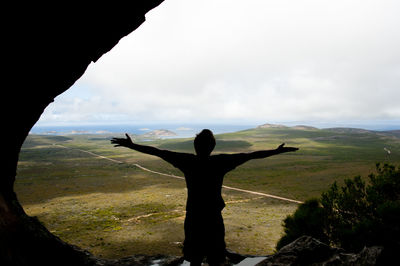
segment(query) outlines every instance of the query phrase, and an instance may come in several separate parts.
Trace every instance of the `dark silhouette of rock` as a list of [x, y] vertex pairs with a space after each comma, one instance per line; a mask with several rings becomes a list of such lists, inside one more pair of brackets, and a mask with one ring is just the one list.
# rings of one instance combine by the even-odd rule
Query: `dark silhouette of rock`
[[120, 39], [133, 31], [143, 23], [147, 12], [160, 4], [164, 0], [137, 0], [132, 2], [124, 3], [111, 2], [94, 4], [85, 9], [82, 3], [71, 3], [60, 5], [45, 5], [38, 3], [16, 3], [3, 6], [7, 15], [2, 17], [4, 28], [2, 32], [4, 76], [2, 93], [3, 105], [2, 103], [3, 125], [2, 136], [3, 144], [2, 151], [3, 157], [0, 181], [0, 265], [94, 265], [93, 260], [89, 254], [65, 243], [50, 233], [37, 219], [27, 216], [19, 203], [13, 188], [16, 175], [18, 158], [21, 147], [32, 126], [37, 122], [46, 107], [52, 102], [54, 98], [72, 86], [76, 80], [80, 78], [90, 63], [96, 61], [118, 43]]
[[303, 236], [282, 248], [275, 254], [270, 256], [256, 266], [269, 266], [273, 265], [277, 266], [282, 265], [313, 265], [317, 266], [321, 265], [358, 265], [362, 266], [375, 265], [383, 265], [383, 247], [374, 246], [372, 247], [365, 247], [362, 251], [357, 254], [347, 253], [342, 249], [337, 248], [333, 248], [309, 236]]
[[171, 256], [161, 255], [155, 255], [151, 256], [147, 255], [136, 255], [132, 256], [119, 259], [111, 260], [104, 260], [98, 259], [96, 265], [97, 266], [141, 266], [145, 265], [172, 266], [176, 266], [181, 265], [184, 261], [182, 257]]

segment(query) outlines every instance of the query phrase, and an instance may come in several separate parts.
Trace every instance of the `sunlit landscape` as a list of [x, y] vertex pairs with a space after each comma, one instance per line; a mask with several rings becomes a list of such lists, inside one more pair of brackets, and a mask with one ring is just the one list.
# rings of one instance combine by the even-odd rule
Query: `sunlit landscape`
[[[84, 248], [100, 256], [114, 258], [136, 254], [162, 254], [181, 255], [186, 195], [185, 182], [180, 179], [146, 171], [136, 166], [135, 164], [159, 173], [176, 176], [182, 176], [181, 172], [160, 159], [123, 148], [115, 148], [110, 143], [109, 138], [123, 134], [100, 134], [40, 135], [30, 134], [21, 152], [15, 189], [20, 200], [28, 214], [39, 218], [51, 232], [68, 242]], [[302, 201], [319, 196], [336, 180], [340, 183], [345, 179], [358, 175], [366, 176], [374, 171], [376, 162], [400, 164], [400, 140], [398, 131], [379, 132], [356, 129], [319, 129], [308, 127], [278, 127], [274, 128], [258, 128], [217, 135], [216, 153], [245, 152], [262, 149], [273, 149], [283, 142], [301, 149], [297, 152], [249, 162], [237, 168], [225, 177], [224, 185], [231, 187]], [[283, 234], [282, 221], [297, 208], [298, 204], [245, 192], [223, 189], [223, 196], [227, 205], [223, 212], [226, 229], [226, 242], [229, 249], [242, 254], [264, 255], [274, 253], [276, 243]], [[192, 139], [175, 138], [147, 140], [146, 144], [177, 151], [193, 152]], [[132, 135], [140, 142], [141, 135]]]

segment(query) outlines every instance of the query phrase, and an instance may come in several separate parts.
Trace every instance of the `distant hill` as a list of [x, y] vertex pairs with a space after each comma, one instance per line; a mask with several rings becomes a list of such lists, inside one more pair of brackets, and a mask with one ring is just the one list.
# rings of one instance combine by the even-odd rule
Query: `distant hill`
[[311, 126], [302, 125], [298, 125], [291, 127], [279, 124], [273, 124], [268, 123], [261, 125], [257, 126], [257, 128], [261, 128], [263, 129], [270, 128], [285, 129], [292, 128], [290, 129], [305, 130], [317, 130], [319, 129]]
[[335, 128], [329, 128], [325, 129], [325, 130], [338, 133], [373, 133], [374, 131], [358, 128], [352, 128], [342, 127], [339, 127]]
[[391, 136], [400, 137], [400, 130], [377, 131], [373, 130], [369, 130], [361, 128], [343, 127], [337, 127], [320, 129], [312, 126], [302, 125], [291, 126], [287, 126], [279, 124], [275, 124], [268, 123], [257, 126], [256, 129], [293, 129], [307, 131], [320, 131], [318, 130], [333, 132], [333, 133], [354, 134], [370, 133], [379, 134], [389, 135]]
[[305, 130], [318, 130], [318, 128], [310, 126], [302, 125], [298, 125], [291, 127], [292, 129]]
[[277, 124], [271, 124], [267, 123], [262, 125], [257, 126], [257, 128], [288, 128], [288, 127], [283, 125]]
[[154, 130], [146, 133], [142, 135], [143, 137], [150, 138], [167, 137], [177, 136], [177, 134], [176, 133], [169, 130], [164, 129], [160, 129], [158, 130]]
[[394, 136], [398, 138], [400, 138], [400, 130], [392, 130], [388, 131], [383, 131], [382, 133], [387, 135]]

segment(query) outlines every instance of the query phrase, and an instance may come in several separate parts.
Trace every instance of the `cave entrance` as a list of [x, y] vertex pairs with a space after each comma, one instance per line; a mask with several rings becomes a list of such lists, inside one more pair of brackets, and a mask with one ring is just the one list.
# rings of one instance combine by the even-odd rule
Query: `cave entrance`
[[[33, 58], [22, 56], [24, 61], [49, 63], [45, 67], [28, 65], [24, 78], [19, 77], [20, 87], [25, 88], [8, 99], [15, 99], [16, 108], [22, 107], [24, 117], [13, 111], [10, 126], [16, 133], [4, 146], [10, 154], [0, 188], [0, 224], [9, 230], [2, 231], [14, 245], [1, 243], [5, 250], [17, 258], [23, 253], [18, 245], [24, 242], [26, 251], [35, 246], [37, 235], [49, 237], [36, 222], [32, 228], [41, 228], [32, 231], [23, 223], [27, 221], [12, 192], [12, 186], [19, 149], [29, 130], [55, 96], [68, 89], [83, 73], [90, 61], [97, 61], [76, 84], [47, 109], [42, 118], [46, 123], [58, 118], [63, 122], [85, 121], [95, 124], [108, 119], [115, 122], [151, 121], [155, 124], [161, 121], [190, 121], [199, 124], [209, 121], [255, 125], [274, 120], [283, 121], [293, 112], [298, 120], [311, 114], [313, 118], [338, 110], [338, 106], [350, 98], [358, 98], [373, 82], [368, 82], [360, 91], [350, 91], [358, 97], [336, 97], [338, 88], [349, 89], [356, 81], [338, 85], [330, 76], [351, 73], [358, 68], [346, 59], [352, 58], [369, 58], [377, 39], [359, 30], [364, 21], [361, 17], [349, 27], [337, 26], [337, 14], [341, 14], [342, 21], [353, 21], [352, 13], [342, 6], [331, 9], [319, 6], [311, 14], [308, 6], [282, 3], [280, 7], [266, 6], [244, 6], [237, 3], [227, 3], [231, 9], [210, 8], [205, 1], [185, 10], [188, 1], [167, 3], [178, 12], [171, 15], [159, 8], [154, 11], [154, 24], [162, 25], [172, 21], [167, 28], [150, 29], [153, 22], [145, 24], [99, 60], [100, 56], [112, 48], [119, 39], [138, 27], [143, 21], [143, 14], [161, 1], [146, 1], [154, 6], [121, 16], [121, 20], [109, 21], [93, 18], [97, 23], [86, 23], [77, 16], [70, 26], [77, 32], [77, 36], [60, 34], [43, 27], [29, 17], [24, 20], [36, 34], [20, 41], [43, 39], [55, 46], [32, 44]], [[85, 134], [29, 136], [22, 149], [15, 188], [28, 214], [39, 217], [51, 232], [94, 253], [110, 257], [158, 250], [177, 255], [182, 239], [183, 183], [178, 180], [164, 178], [145, 172], [132, 165], [138, 161], [146, 168], [178, 175], [177, 171], [153, 158], [113, 150], [108, 146], [107, 133], [90, 135]], [[271, 253], [274, 243], [262, 250], [252, 249], [242, 243], [277, 238], [281, 231], [263, 229], [272, 227], [269, 219], [257, 225], [249, 221], [238, 222], [233, 216], [248, 217], [248, 206], [258, 203], [259, 214], [275, 212], [277, 204], [284, 214], [291, 212], [292, 205], [268, 202], [256, 197], [244, 197], [239, 193], [225, 194], [228, 204], [226, 211], [228, 231], [233, 233], [226, 239], [231, 248], [244, 253]], [[354, 76], [372, 77], [375, 71], [372, 67], [369, 72]], [[342, 53], [341, 49], [351, 46], [358, 52]], [[360, 60], [362, 66], [383, 65]], [[391, 62], [387, 53], [380, 53], [380, 58]], [[279, 224], [283, 216], [279, 214], [272, 220]], [[392, 37], [374, 24], [368, 31], [376, 29]], [[317, 62], [335, 62], [334, 68]], [[388, 82], [381, 87], [392, 89], [393, 85]], [[353, 112], [343, 108], [343, 116]], [[349, 36], [356, 36], [354, 43], [349, 41]], [[202, 28], [210, 35], [201, 35]], [[21, 228], [27, 237], [14, 228]], [[396, 101], [386, 106], [397, 106]], [[49, 73], [44, 82], [43, 73]], [[169, 144], [158, 141], [155, 145]], [[151, 41], [141, 41], [139, 36]], [[333, 39], [339, 43], [332, 45]]]
[[[123, 121], [119, 134], [126, 130], [123, 125], [133, 121], [145, 124], [140, 129], [147, 132], [144, 128], [163, 129], [163, 122], [193, 120], [198, 124], [197, 133], [202, 127], [216, 128], [215, 118], [230, 127], [233, 120], [240, 121], [237, 130], [254, 127], [253, 121], [247, 123], [247, 115], [239, 117], [230, 117], [228, 112], [240, 113], [245, 109], [240, 104], [240, 98], [250, 101], [243, 92], [227, 100], [230, 86], [239, 86], [234, 91], [246, 91], [245, 86], [252, 85], [252, 78], [262, 75], [254, 71], [241, 75], [235, 85], [229, 79], [242, 70], [238, 68], [227, 74], [232, 67], [240, 61], [224, 51], [224, 45], [215, 45], [233, 33], [222, 31], [229, 23], [234, 21], [237, 10], [230, 15], [227, 22], [218, 26], [222, 35], [213, 43], [199, 41], [216, 37], [215, 31], [210, 32], [212, 36], [195, 36], [184, 28], [172, 29], [174, 38], [168, 39], [159, 27], [171, 17], [159, 7], [143, 26], [124, 39], [106, 55], [90, 66], [84, 75], [67, 91], [56, 99], [46, 110], [39, 122], [44, 129], [53, 122], [61, 122], [57, 133], [49, 127], [41, 132], [45, 136], [32, 134], [27, 139], [21, 152], [16, 189], [25, 210], [29, 215], [38, 217], [51, 232], [67, 242], [84, 248], [95, 254], [110, 258], [124, 257], [133, 254], [167, 253], [180, 256], [183, 237], [183, 224], [185, 196], [183, 181], [159, 177], [136, 168], [132, 163], [138, 163], [150, 169], [180, 175], [177, 170], [155, 158], [114, 150], [108, 141], [115, 131], [99, 127], [93, 131], [94, 127], [106, 120], [111, 122], [110, 128], [115, 127], [115, 121]], [[274, 251], [274, 242], [279, 238], [282, 219], [293, 209], [296, 204], [283, 204], [257, 196], [227, 191], [224, 196], [228, 204], [224, 214], [227, 221], [227, 240], [229, 248], [241, 253], [265, 254]], [[274, 204], [280, 204], [280, 211], [274, 211], [280, 218], [268, 223], [274, 228], [268, 232], [263, 221], [256, 221], [243, 211], [256, 204], [264, 204], [253, 214], [271, 213]], [[177, 124], [173, 127], [187, 133], [193, 126], [185, 123]], [[91, 124], [92, 128], [73, 127], [81, 120]], [[215, 12], [213, 22], [205, 26], [205, 31], [210, 31], [210, 24], [218, 24], [219, 15]], [[251, 33], [250, 40], [239, 41], [236, 46], [242, 46], [241, 42], [249, 42], [256, 37]], [[195, 59], [178, 62], [177, 57], [190, 57]], [[194, 42], [202, 42], [193, 51], [189, 47]], [[201, 61], [208, 52], [212, 53], [207, 62]], [[146, 30], [146, 24], [155, 24], [156, 28]], [[216, 65], [216, 61], [225, 61], [224, 66]], [[192, 116], [209, 115], [197, 120]], [[178, 36], [177, 31], [185, 32], [186, 36]], [[174, 19], [173, 26], [183, 24]], [[183, 21], [189, 19], [187, 15], [179, 19]], [[95, 155], [107, 157], [112, 160], [102, 159]], [[221, 117], [216, 116], [223, 106]], [[253, 246], [243, 244], [244, 239]], [[210, 125], [203, 121], [215, 121]], [[140, 118], [147, 114], [144, 122]], [[265, 239], [272, 239], [268, 245]], [[173, 73], [170, 68], [177, 68]], [[143, 123], [150, 120], [150, 125]], [[163, 42], [163, 48], [158, 47]], [[201, 73], [211, 67], [207, 72]]]

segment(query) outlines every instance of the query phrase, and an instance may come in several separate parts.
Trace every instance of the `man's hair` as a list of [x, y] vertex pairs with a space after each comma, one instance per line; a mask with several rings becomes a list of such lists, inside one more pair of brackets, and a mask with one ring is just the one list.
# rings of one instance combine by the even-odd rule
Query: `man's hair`
[[197, 155], [210, 155], [216, 144], [215, 138], [211, 130], [207, 129], [203, 129], [199, 134], [197, 134], [194, 140], [194, 147]]

